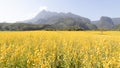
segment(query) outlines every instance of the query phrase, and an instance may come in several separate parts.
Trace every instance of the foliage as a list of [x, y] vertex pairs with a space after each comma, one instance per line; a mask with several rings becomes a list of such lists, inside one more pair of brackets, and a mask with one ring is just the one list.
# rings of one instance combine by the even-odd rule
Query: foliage
[[56, 24], [51, 24], [53, 25], [45, 24], [35, 24], [21, 23], [0, 23], [0, 30], [3, 31], [22, 31], [35, 30], [65, 30], [72, 31], [70, 30], [74, 31], [85, 30], [92, 30], [98, 28], [96, 27], [95, 26], [90, 24], [86, 25], [85, 24], [81, 24], [81, 26], [77, 25], [68, 25], [62, 24], [64, 25]]

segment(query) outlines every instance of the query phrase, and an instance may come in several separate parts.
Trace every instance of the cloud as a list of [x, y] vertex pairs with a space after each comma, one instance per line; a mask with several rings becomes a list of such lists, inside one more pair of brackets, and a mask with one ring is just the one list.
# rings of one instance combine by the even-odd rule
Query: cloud
[[38, 9], [41, 11], [43, 10], [47, 10], [49, 8], [46, 6], [42, 6]]

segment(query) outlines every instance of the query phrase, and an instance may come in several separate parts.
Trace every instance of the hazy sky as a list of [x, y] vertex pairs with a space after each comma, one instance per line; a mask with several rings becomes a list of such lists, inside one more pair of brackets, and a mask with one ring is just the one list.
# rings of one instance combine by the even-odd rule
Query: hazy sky
[[0, 0], [0, 22], [5, 21], [11, 22], [24, 20], [29, 19], [33, 17], [37, 14], [42, 10], [45, 9], [49, 11], [66, 12], [71, 12], [77, 14], [81, 16], [86, 17], [92, 20], [97, 20], [102, 16], [119, 17], [120, 17], [120, 0]]

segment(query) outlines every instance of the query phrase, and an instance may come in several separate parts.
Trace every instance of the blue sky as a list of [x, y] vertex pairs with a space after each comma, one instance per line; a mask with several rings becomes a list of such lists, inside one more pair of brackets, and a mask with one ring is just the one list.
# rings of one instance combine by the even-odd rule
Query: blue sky
[[12, 22], [24, 20], [33, 18], [36, 15], [41, 11], [44, 9], [49, 11], [62, 12], [71, 12], [75, 14], [77, 14], [81, 16], [86, 17], [92, 20], [97, 20], [102, 16], [116, 17], [120, 17], [120, 0], [0, 0], [0, 22], [6, 21], [8, 22]]

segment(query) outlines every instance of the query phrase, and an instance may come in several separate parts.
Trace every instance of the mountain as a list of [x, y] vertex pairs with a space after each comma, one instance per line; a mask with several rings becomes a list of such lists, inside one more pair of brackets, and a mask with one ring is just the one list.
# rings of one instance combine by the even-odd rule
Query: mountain
[[112, 20], [116, 26], [117, 25], [120, 24], [120, 18], [112, 18]]
[[[104, 17], [104, 16], [100, 18], [105, 18], [103, 19], [107, 18], [106, 22], [105, 20], [104, 23], [101, 23], [101, 19], [96, 21], [92, 21], [92, 24], [96, 25], [99, 29], [103, 27], [104, 29], [108, 28], [106, 29], [113, 29], [117, 30], [120, 29], [120, 18], [116, 18]], [[100, 25], [103, 24], [105, 26]], [[102, 21], [103, 21], [103, 20], [102, 19]]]
[[20, 22], [12, 23], [0, 23], [0, 30], [97, 30], [101, 29], [110, 30], [120, 30], [120, 18], [111, 18], [106, 16], [102, 16], [100, 19], [100, 20], [95, 21], [91, 21], [90, 19], [83, 17], [80, 16], [69, 12], [70, 13], [64, 13], [62, 12], [60, 13], [48, 11], [42, 10], [44, 11], [41, 11], [38, 15], [37, 14], [34, 18]]
[[49, 18], [54, 16], [58, 14], [59, 13], [53, 12], [51, 12], [43, 10], [44, 11], [42, 11], [36, 16], [32, 19], [24, 21], [25, 22], [27, 22], [37, 24], [41, 24], [47, 20]]
[[103, 17], [105, 16], [101, 17], [99, 26], [97, 27], [99, 28], [112, 29], [114, 26], [114, 24], [111, 18], [109, 17]]
[[92, 23], [96, 25], [99, 29], [111, 29], [115, 27], [113, 26], [115, 26], [113, 21], [110, 17], [102, 16], [99, 21], [92, 21]]
[[119, 30], [120, 32], [120, 24], [116, 25], [115, 24], [114, 30]]
[[49, 29], [51, 26], [51, 28], [58, 29], [86, 29], [84, 30], [88, 29], [86, 30], [90, 29], [94, 29], [98, 28], [94, 25], [90, 23], [92, 22], [87, 18], [76, 15], [72, 13], [61, 13], [46, 11], [44, 10], [40, 12], [37, 16], [30, 20], [25, 21], [23, 22], [35, 24], [40, 24], [49, 25]]

